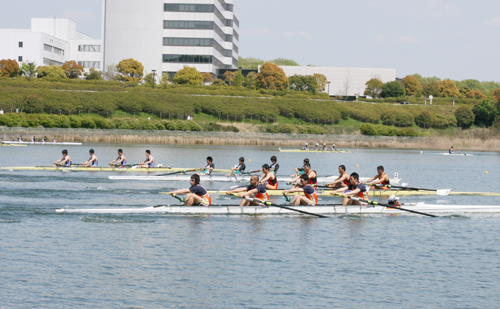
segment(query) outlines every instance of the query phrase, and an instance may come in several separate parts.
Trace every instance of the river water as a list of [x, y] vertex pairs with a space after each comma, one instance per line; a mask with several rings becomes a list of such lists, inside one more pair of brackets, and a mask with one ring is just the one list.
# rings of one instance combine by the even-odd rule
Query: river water
[[[117, 174], [101, 172], [2, 171], [0, 175], [0, 308], [244, 308], [498, 308], [500, 304], [500, 214], [449, 215], [437, 218], [408, 215], [340, 215], [325, 219], [302, 216], [215, 216], [127, 215], [55, 214], [55, 208], [111, 208], [148, 206], [176, 202], [157, 192], [189, 187], [187, 182], [162, 182], [110, 181], [107, 176]], [[499, 154], [483, 153], [477, 156], [456, 156], [426, 155], [417, 150], [391, 150], [353, 149], [351, 154], [312, 153], [307, 155], [319, 175], [337, 174], [338, 164], [344, 164], [349, 172], [357, 171], [361, 176], [375, 176], [377, 165], [383, 165], [391, 178], [395, 172], [411, 186], [468, 191], [498, 192]], [[282, 153], [270, 148], [232, 147], [86, 144], [66, 147], [75, 163], [88, 159], [88, 148], [94, 148], [101, 166], [115, 158], [117, 148], [123, 148], [130, 164], [144, 160], [144, 149], [151, 149], [157, 163], [178, 167], [204, 167], [206, 156], [213, 156], [217, 168], [228, 168], [236, 164], [240, 155], [245, 157], [248, 170], [258, 169], [275, 154], [281, 166], [278, 174], [289, 174], [303, 162], [304, 153]], [[61, 156], [62, 146], [0, 147], [0, 166], [47, 166]], [[500, 204], [499, 196], [423, 196], [401, 197], [401, 201], [453, 204]], [[235, 184], [205, 183], [205, 188], [226, 188]], [[236, 199], [218, 198], [214, 203], [235, 204]]]

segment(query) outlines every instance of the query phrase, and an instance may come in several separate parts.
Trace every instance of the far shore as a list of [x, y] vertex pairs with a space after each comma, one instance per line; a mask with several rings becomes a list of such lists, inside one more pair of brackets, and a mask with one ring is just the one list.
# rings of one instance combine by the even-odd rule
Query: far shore
[[306, 142], [311, 146], [318, 142], [321, 146], [325, 142], [329, 148], [335, 142], [337, 149], [348, 148], [375, 148], [398, 149], [437, 150], [447, 151], [452, 145], [456, 151], [485, 151], [500, 152], [500, 139], [486, 139], [459, 137], [402, 137], [351, 135], [276, 134], [268, 133], [220, 132], [198, 132], [164, 131], [120, 130], [64, 129], [58, 128], [54, 129], [46, 128], [18, 128], [0, 127], [0, 136], [4, 141], [15, 140], [21, 135], [25, 141], [29, 141], [34, 135], [39, 141], [45, 136], [50, 142], [54, 136], [60, 141], [69, 142], [129, 144], [206, 145], [265, 146], [299, 148], [303, 147]]

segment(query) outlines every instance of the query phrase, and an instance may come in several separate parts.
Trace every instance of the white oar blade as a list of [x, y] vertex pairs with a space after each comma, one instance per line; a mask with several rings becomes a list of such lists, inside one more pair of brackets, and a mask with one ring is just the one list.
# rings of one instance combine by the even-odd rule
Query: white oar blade
[[439, 189], [441, 190], [437, 190], [436, 193], [438, 195], [442, 196], [446, 196], [450, 194], [451, 190], [452, 189]]

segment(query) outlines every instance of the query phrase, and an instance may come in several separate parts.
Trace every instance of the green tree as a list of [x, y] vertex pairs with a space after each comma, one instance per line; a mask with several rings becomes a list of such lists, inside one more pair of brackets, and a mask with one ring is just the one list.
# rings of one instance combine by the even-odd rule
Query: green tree
[[242, 73], [241, 70], [238, 70], [235, 75], [234, 82], [234, 86], [239, 87], [241, 87], [244, 81], [244, 78]]
[[249, 73], [248, 73], [244, 80], [244, 84], [246, 88], [252, 89], [256, 89], [255, 82], [256, 77], [257, 73], [255, 72], [251, 72]]
[[269, 61], [270, 62], [275, 64], [279, 66], [299, 66], [299, 64], [293, 60], [281, 58], [279, 58]]
[[132, 82], [137, 83], [141, 82], [143, 77], [144, 71], [144, 66], [139, 61], [132, 59], [125, 59], [120, 61], [116, 68], [119, 74], [117, 76], [117, 80], [128, 82]]
[[76, 61], [72, 60], [70, 61], [66, 61], [63, 65], [62, 67], [65, 72], [66, 76], [71, 79], [75, 79], [79, 77], [84, 71], [84, 70], [83, 66], [76, 63]]
[[53, 65], [48, 65], [50, 66], [42, 66], [38, 67], [38, 78], [44, 78], [48, 80], [55, 81], [57, 81], [62, 80], [66, 78], [66, 75], [62, 67]]
[[500, 89], [495, 89], [492, 94], [493, 95], [493, 99], [498, 102], [500, 102]]
[[453, 98], [459, 97], [460, 93], [456, 85], [452, 80], [448, 79], [438, 82], [438, 93], [440, 97], [455, 97]]
[[457, 122], [457, 126], [461, 127], [462, 128], [468, 128], [474, 123], [475, 119], [474, 113], [466, 106], [462, 106], [457, 109], [454, 114], [456, 118]]
[[21, 74], [27, 77], [29, 80], [30, 81], [34, 78], [35, 78], [38, 72], [38, 70], [35, 62], [23, 62], [21, 66]]
[[280, 66], [299, 66], [299, 64], [298, 63], [294, 61], [289, 59], [279, 58], [273, 60], [267, 61], [255, 58], [247, 58], [239, 57], [238, 62], [239, 60], [239, 66], [243, 69], [251, 69], [255, 70], [258, 69], [258, 66], [263, 64], [267, 62], [270, 62]]
[[365, 92], [364, 90], [364, 95], [372, 98], [376, 98], [380, 97], [380, 94], [382, 90], [382, 88], [384, 84], [380, 79], [376, 78], [372, 78], [365, 83], [366, 87]]
[[24, 104], [24, 109], [27, 111], [38, 113], [43, 111], [43, 101], [39, 96], [32, 94], [34, 95], [30, 95], [25, 99]]
[[422, 128], [431, 128], [432, 124], [432, 116], [430, 112], [428, 111], [423, 111], [416, 117], [415, 118], [415, 122], [417, 125], [418, 126]]
[[276, 65], [268, 62], [262, 65], [258, 74], [257, 74], [255, 83], [258, 88], [273, 89], [278, 90], [285, 90], [289, 84], [288, 79], [285, 74], [283, 70]]
[[423, 91], [423, 89], [422, 85], [419, 80], [415, 77], [411, 75], [409, 75], [402, 79], [405, 88], [406, 94], [406, 95], [411, 96], [418, 96], [422, 95]]
[[480, 90], [472, 90], [468, 92], [467, 92], [465, 97], [468, 98], [470, 98], [478, 100], [486, 99], [487, 97], [487, 96], [483, 94]]
[[103, 76], [102, 78], [103, 73], [100, 71], [93, 68], [90, 68], [89, 72], [84, 74], [86, 80], [103, 80]]
[[383, 85], [380, 96], [384, 98], [393, 97], [398, 97], [403, 96], [405, 95], [405, 91], [404, 87], [400, 82], [396, 81], [391, 81], [393, 82], [388, 82]]
[[227, 84], [221, 79], [215, 79], [212, 84], [214, 86], [227, 86]]
[[491, 126], [495, 118], [496, 114], [495, 107], [493, 102], [489, 100], [482, 100], [481, 102], [475, 105], [472, 111], [474, 113], [475, 119], [475, 124], [481, 126]]
[[439, 94], [439, 89], [438, 82], [434, 81], [431, 82], [423, 85], [423, 94], [427, 97], [431, 95], [435, 96], [436, 98]]
[[234, 86], [234, 83], [236, 72], [231, 71], [227, 71], [223, 74], [224, 80], [229, 86]]
[[316, 79], [317, 85], [317, 90], [320, 91], [325, 91], [326, 86], [328, 83], [328, 81], [325, 75], [317, 73], [316, 73], [312, 76]]
[[422, 86], [424, 86], [427, 84], [441, 81], [441, 79], [437, 77], [423, 77], [419, 74], [413, 74], [413, 76], [419, 80]]
[[203, 77], [202, 75], [196, 68], [192, 67], [184, 67], [184, 68], [178, 71], [175, 75], [173, 81], [176, 84], [197, 85], [201, 85], [203, 81]]
[[316, 92], [318, 88], [317, 80], [314, 76], [306, 75], [294, 75], [290, 77], [289, 78], [289, 89], [297, 91], [308, 91], [313, 93], [317, 93]]
[[20, 71], [19, 65], [16, 60], [8, 59], [2, 59], [4, 60], [0, 60], [0, 71], [2, 71], [2, 77], [11, 78], [17, 77], [19, 75]]
[[209, 84], [213, 83], [214, 79], [213, 80], [213, 75], [214, 74], [206, 72], [208, 73], [202, 73], [203, 81], [203, 83]]

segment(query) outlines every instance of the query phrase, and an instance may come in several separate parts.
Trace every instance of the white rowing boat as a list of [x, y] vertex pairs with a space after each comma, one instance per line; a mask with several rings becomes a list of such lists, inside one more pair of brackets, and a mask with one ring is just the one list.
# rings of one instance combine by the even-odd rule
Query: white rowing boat
[[22, 145], [66, 145], [77, 146], [82, 145], [82, 143], [64, 142], [38, 142], [20, 141], [4, 141], [0, 142], [3, 144]]
[[310, 153], [351, 153], [351, 151], [339, 150], [328, 150], [316, 149], [318, 150], [310, 149], [306, 150], [302, 149], [283, 149], [279, 148], [280, 153], [281, 152], [285, 152]]
[[[277, 207], [243, 206], [225, 205], [204, 207], [202, 206], [187, 206], [165, 205], [163, 206], [157, 206], [134, 208], [95, 208], [79, 209], [63, 208], [54, 210], [57, 213], [77, 213], [100, 214], [137, 214], [160, 213], [183, 215], [204, 215], [202, 214], [224, 215], [295, 215], [300, 213], [294, 211]], [[327, 206], [287, 206], [287, 207], [316, 214], [398, 214], [409, 213], [405, 211], [381, 206], [355, 206], [329, 205]], [[500, 213], [500, 205], [453, 205], [421, 204], [417, 203], [412, 205], [404, 205], [403, 208], [426, 213]]]
[[[436, 153], [432, 153], [426, 152], [425, 154], [422, 150], [421, 153], [421, 154], [428, 155], [436, 155], [453, 156], [473, 156], [476, 154], [468, 153]], [[477, 153], [476, 155], [478, 155]]]
[[[114, 180], [128, 180], [151, 181], [189, 181], [191, 174], [173, 174], [175, 175], [153, 176], [108, 176], [109, 179]], [[249, 181], [251, 176], [251, 175], [236, 176], [214, 175], [203, 175], [199, 177], [201, 181], [228, 182], [232, 182]], [[339, 177], [336, 174], [331, 176], [318, 176], [317, 179], [318, 183], [329, 183], [333, 181]], [[285, 176], [278, 176], [278, 182], [285, 184], [292, 181], [295, 177]], [[402, 179], [396, 178], [390, 179], [391, 184], [398, 184]], [[367, 177], [361, 177], [359, 181], [365, 181], [371, 178]]]

